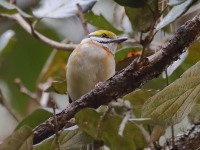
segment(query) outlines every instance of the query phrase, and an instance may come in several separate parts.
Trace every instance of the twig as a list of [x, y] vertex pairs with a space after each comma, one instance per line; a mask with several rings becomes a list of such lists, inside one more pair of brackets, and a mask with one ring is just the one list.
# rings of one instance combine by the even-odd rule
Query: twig
[[126, 125], [129, 119], [131, 118], [132, 114], [132, 109], [131, 105], [129, 101], [125, 101], [124, 104], [125, 102], [124, 106], [127, 110], [123, 119], [121, 123], [119, 128], [118, 133], [120, 136], [123, 136], [123, 133]]
[[89, 33], [89, 31], [87, 27], [87, 23], [85, 19], [84, 18], [83, 11], [81, 6], [78, 2], [77, 4], [78, 11], [77, 15], [82, 25], [84, 32], [84, 33], [86, 37]]
[[52, 84], [50, 83], [54, 80], [52, 78], [48, 78], [47, 82], [38, 84], [38, 92], [39, 90], [41, 97], [40, 95], [40, 100], [39, 101], [41, 106], [46, 107], [49, 101], [50, 97], [50, 93], [46, 92], [43, 92]]
[[[200, 34], [200, 15], [197, 15], [196, 17], [188, 21], [178, 29], [168, 42], [164, 44], [160, 51], [148, 57], [148, 63], [138, 62], [134, 60], [130, 65], [121, 71], [116, 73], [113, 77], [108, 80], [103, 82], [102, 84], [81, 97], [81, 98], [73, 102], [65, 109], [60, 113], [56, 115], [57, 119], [60, 129], [62, 129], [67, 121], [74, 117], [74, 115], [82, 109], [88, 107], [96, 108], [102, 105], [107, 104], [113, 100], [123, 96], [133, 91], [150, 80], [155, 78], [159, 76], [168, 66], [172, 64], [172, 62], [177, 60], [184, 51], [185, 47], [188, 47]], [[53, 121], [53, 119], [51, 116], [46, 122], [34, 129], [34, 143], [37, 143], [53, 134], [55, 134], [50, 125]]]
[[[174, 142], [175, 138], [174, 131], [174, 126], [172, 124], [171, 126], [172, 140], [172, 146], [175, 150], [176, 147]], [[168, 87], [169, 83], [169, 79], [167, 70], [163, 71], [165, 72], [166, 80], [166, 84]]]
[[0, 16], [1, 17], [7, 18], [11, 20], [15, 20], [21, 27], [31, 35], [44, 43], [52, 47], [58, 49], [56, 50], [70, 51], [74, 50], [76, 47], [76, 45], [74, 44], [68, 44], [60, 43], [48, 38], [37, 31], [34, 30], [34, 35], [31, 29], [31, 27], [24, 19], [21, 15], [17, 13], [18, 14], [8, 15], [10, 14], [5, 14], [1, 13]]
[[33, 93], [27, 89], [20, 79], [18, 77], [17, 79], [16, 77], [15, 82], [19, 88], [20, 92], [23, 94], [27, 96], [33, 100], [35, 101], [33, 102], [35, 102], [39, 105], [40, 105], [39, 100], [38, 102], [39, 98], [38, 95], [34, 93]]
[[142, 46], [142, 50], [141, 54], [139, 58], [139, 61], [141, 61], [144, 55], [145, 49], [146, 51], [147, 46], [149, 46], [152, 41], [154, 37], [157, 32], [154, 28], [153, 30], [153, 28], [155, 24], [156, 23], [154, 23], [151, 28], [151, 29], [148, 34], [143, 41], [142, 36], [143, 33], [141, 32], [140, 38], [140, 42]]
[[0, 102], [8, 111], [18, 123], [20, 120], [16, 113], [6, 101], [4, 97], [3, 96], [1, 89], [0, 92]]
[[102, 116], [100, 116], [100, 118], [98, 122], [96, 136], [95, 135], [95, 140], [92, 145], [92, 148], [96, 150], [100, 150], [103, 145], [103, 143], [100, 139], [102, 134], [103, 129], [102, 124], [111, 111], [112, 110], [112, 106], [110, 105], [108, 105], [108, 109], [104, 112]]
[[56, 104], [52, 98], [51, 101], [52, 105], [53, 103], [53, 108], [52, 106], [53, 110], [54, 124], [55, 135], [55, 139], [58, 150], [60, 150], [59, 134], [58, 128], [58, 124], [56, 114]]
[[[174, 127], [175, 126], [171, 125], [171, 129], [172, 139], [172, 145], [173, 149], [176, 149], [175, 142], [174, 128]], [[166, 84], [168, 87], [169, 83], [169, 78], [168, 73], [166, 68], [165, 72], [166, 80]], [[170, 30], [172, 33], [173, 27], [172, 29], [172, 24], [170, 24]], [[164, 31], [164, 33], [165, 33], [165, 32]]]
[[108, 108], [100, 118], [98, 122], [97, 130], [96, 134], [96, 138], [94, 139], [98, 140], [101, 136], [102, 130], [102, 124], [108, 115], [111, 111], [112, 109], [111, 105], [108, 105]]

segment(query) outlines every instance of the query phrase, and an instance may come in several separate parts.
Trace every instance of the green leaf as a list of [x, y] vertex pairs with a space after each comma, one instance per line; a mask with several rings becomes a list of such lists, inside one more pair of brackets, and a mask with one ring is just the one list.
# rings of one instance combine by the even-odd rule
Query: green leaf
[[[92, 138], [86, 134], [82, 132], [78, 129], [74, 130], [65, 130], [60, 133], [58, 139], [60, 145], [60, 149], [65, 150], [76, 150], [80, 149], [85, 145], [92, 143]], [[54, 135], [46, 140], [34, 146], [33, 150], [53, 150], [58, 148], [55, 137]]]
[[[19, 91], [19, 89], [14, 82], [13, 82], [16, 77], [19, 77], [23, 82], [26, 87], [31, 91], [35, 91], [37, 88], [36, 80], [38, 79], [38, 75], [40, 74], [42, 67], [44, 64], [51, 51], [48, 45], [45, 44], [39, 41], [32, 36], [31, 36], [15, 22], [12, 27], [16, 33], [15, 36], [11, 42], [13, 42], [13, 45], [7, 44], [9, 45], [5, 48], [5, 52], [8, 52], [7, 50], [11, 50], [6, 55], [6, 56], [3, 60], [3, 62], [0, 66], [0, 78], [5, 81], [12, 95], [9, 99], [11, 102], [14, 109], [23, 117], [27, 115], [27, 111], [30, 110], [28, 106], [26, 106], [30, 104], [29, 97], [26, 96]], [[58, 40], [57, 35], [51, 31], [51, 30], [43, 26], [41, 31], [46, 34], [45, 35], [49, 37], [53, 37], [57, 40]], [[2, 23], [0, 26], [3, 25]]]
[[181, 77], [184, 78], [198, 77], [196, 78], [200, 77], [200, 61], [197, 63], [189, 69], [186, 71], [185, 71], [184, 75], [183, 73]]
[[148, 0], [147, 4], [144, 7], [140, 8], [125, 7], [125, 11], [132, 25], [133, 30], [137, 32], [143, 31], [147, 31], [151, 26], [153, 22], [155, 22], [156, 19], [158, 15], [158, 0]]
[[95, 26], [101, 29], [103, 29], [111, 31], [115, 33], [116, 34], [122, 34], [123, 32], [117, 29], [111, 24], [101, 15], [97, 16], [99, 15], [95, 15], [92, 11], [90, 11], [84, 15], [84, 17], [86, 20], [86, 21]]
[[136, 116], [137, 117], [141, 117], [141, 110], [143, 105], [147, 99], [148, 99], [157, 93], [159, 91], [148, 89], [150, 90], [144, 89], [140, 89], [135, 91], [134, 91], [128, 94], [121, 99], [126, 100], [128, 100], [131, 104], [133, 108], [133, 111]]
[[[99, 139], [104, 141], [106, 145], [110, 147], [112, 149], [129, 150], [142, 149], [145, 147], [146, 143], [144, 138], [139, 128], [133, 123], [129, 121], [127, 123], [124, 130], [123, 135], [124, 136], [120, 136], [118, 133], [119, 127], [122, 121], [122, 118], [118, 116], [113, 116], [109, 115], [105, 117], [101, 123], [99, 121], [100, 119], [100, 114], [97, 113], [94, 109], [88, 108], [87, 109], [83, 109], [75, 115], [75, 119], [81, 130], [85, 131], [88, 134], [94, 138], [96, 138], [97, 134], [98, 134]], [[98, 132], [97, 130], [99, 123], [100, 123], [100, 128]]]
[[188, 114], [188, 119], [191, 124], [192, 124], [196, 123], [200, 121], [200, 112], [199, 114], [200, 110], [200, 104], [196, 104], [193, 108], [189, 115]]
[[170, 11], [159, 23], [156, 27], [156, 29], [157, 31], [161, 29], [174, 21], [185, 13], [197, 0], [188, 0], [183, 3], [179, 5], [173, 7]]
[[127, 48], [120, 49], [116, 52], [115, 57], [116, 67], [116, 71], [120, 71], [121, 70], [130, 64], [133, 60], [141, 55], [141, 48], [139, 47], [129, 47]]
[[54, 50], [49, 57], [45, 65], [44, 66], [39, 78], [39, 82], [43, 82], [47, 81], [48, 78], [53, 78], [54, 80], [58, 79], [65, 80], [66, 78], [66, 65], [69, 57], [71, 53], [72, 52], [67, 51], [66, 53], [66, 51]]
[[125, 6], [137, 8], [142, 7], [146, 5], [146, 0], [139, 0], [141, 1], [135, 0], [130, 0], [132, 1], [128, 0], [113, 0], [116, 2], [120, 5]]
[[16, 6], [4, 0], [1, 0], [0, 3], [0, 12], [3, 13], [9, 13], [10, 14], [19, 13], [24, 17], [28, 18], [32, 18], [32, 16], [26, 13]]
[[64, 81], [53, 81], [50, 86], [51, 87], [47, 88], [46, 92], [54, 92], [60, 94], [66, 94], [67, 92], [67, 84], [66, 80]]
[[185, 72], [181, 77], [161, 91], [156, 94], [147, 101], [146, 102], [143, 107], [143, 117], [152, 118], [154, 119], [154, 123], [159, 124], [169, 125], [173, 125], [178, 123], [185, 117], [189, 114], [196, 102], [200, 97], [200, 60], [199, 62]]
[[4, 141], [0, 146], [0, 149], [3, 150], [31, 150], [32, 148], [32, 131], [29, 127], [25, 127], [25, 126], [21, 128], [13, 133], [7, 138]]
[[169, 0], [168, 5], [171, 6], [178, 5], [186, 1], [187, 0]]
[[[128, 66], [133, 60], [141, 55], [141, 49], [143, 48], [139, 47], [134, 46], [136, 47], [131, 47], [119, 49], [116, 53], [115, 56], [116, 67], [116, 71], [119, 71]], [[154, 52], [150, 50], [146, 50], [144, 54], [144, 57], [146, 57], [154, 53]]]
[[200, 41], [196, 41], [192, 43], [189, 48], [189, 54], [184, 62], [181, 66], [184, 70], [186, 70], [194, 64], [198, 62], [200, 57], [199, 46], [200, 48]]
[[23, 126], [28, 126], [32, 129], [33, 129], [37, 126], [42, 123], [47, 119], [52, 116], [52, 113], [46, 110], [42, 109], [38, 109], [36, 110], [26, 117], [19, 123], [15, 129], [16, 130], [17, 130]]
[[141, 53], [141, 47], [129, 47], [127, 48], [120, 49], [116, 52], [115, 57], [115, 59], [116, 63], [130, 57], [137, 56], [139, 56]]

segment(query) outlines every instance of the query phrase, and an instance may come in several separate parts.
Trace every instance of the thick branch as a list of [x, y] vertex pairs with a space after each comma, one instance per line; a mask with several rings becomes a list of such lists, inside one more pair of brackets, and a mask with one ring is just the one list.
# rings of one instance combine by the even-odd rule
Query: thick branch
[[34, 33], [33, 30], [32, 31], [31, 27], [24, 19], [21, 15], [17, 13], [17, 14], [10, 15], [8, 14], [0, 14], [1, 17], [4, 17], [9, 19], [14, 20], [26, 31], [34, 37], [46, 44], [50, 46], [59, 50], [71, 51], [75, 49], [76, 47], [76, 45], [74, 44], [66, 44], [57, 42], [50, 39], [38, 32], [34, 30]]
[[[113, 77], [106, 81], [102, 83], [102, 84], [72, 103], [64, 110], [61, 113], [57, 114], [57, 118], [59, 129], [62, 129], [65, 125], [66, 121], [72, 118], [77, 112], [86, 107], [91, 107], [96, 108], [103, 104], [107, 104], [113, 100], [123, 96], [124, 95], [131, 92], [145, 83], [150, 80], [157, 77], [174, 61], [178, 59], [180, 55], [184, 52], [184, 48], [186, 47], [200, 35], [200, 14], [198, 16], [191, 20], [187, 22], [182, 26], [178, 30], [174, 35], [169, 41], [169, 42], [165, 44], [161, 50], [147, 59], [143, 59], [139, 62], [133, 61], [128, 67], [114, 75]], [[44, 123], [35, 128], [34, 133], [34, 144], [38, 143], [53, 134], [54, 134], [54, 129], [53, 131], [52, 125], [54, 121], [53, 116]]]

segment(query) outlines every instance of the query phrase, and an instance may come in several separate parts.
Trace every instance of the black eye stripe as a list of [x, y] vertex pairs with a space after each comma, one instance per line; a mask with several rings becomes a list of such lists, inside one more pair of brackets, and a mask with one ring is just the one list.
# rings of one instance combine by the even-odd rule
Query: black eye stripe
[[112, 42], [109, 41], [99, 41], [99, 43], [107, 44]]
[[100, 36], [104, 38], [108, 38], [110, 37], [106, 34], [104, 33]]

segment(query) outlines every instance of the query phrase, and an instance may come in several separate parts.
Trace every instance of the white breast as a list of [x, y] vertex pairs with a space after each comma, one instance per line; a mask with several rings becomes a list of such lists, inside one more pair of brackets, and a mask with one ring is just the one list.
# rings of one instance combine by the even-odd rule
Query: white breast
[[73, 51], [68, 61], [67, 68], [67, 75], [66, 73], [67, 81], [67, 87], [68, 93], [73, 101], [79, 98], [83, 95], [88, 92], [95, 87], [96, 84], [102, 81], [106, 80], [114, 75], [115, 71], [115, 63], [114, 56], [105, 50], [98, 46], [89, 44], [85, 43], [87, 44], [83, 44]]

